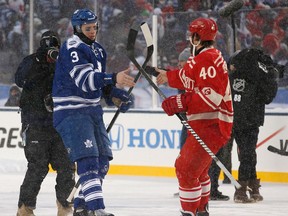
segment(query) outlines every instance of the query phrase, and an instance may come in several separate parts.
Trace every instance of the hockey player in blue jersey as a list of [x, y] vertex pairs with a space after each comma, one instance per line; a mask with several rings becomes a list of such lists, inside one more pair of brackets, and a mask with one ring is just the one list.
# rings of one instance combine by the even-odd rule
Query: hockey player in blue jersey
[[65, 42], [61, 48], [57, 62], [53, 85], [53, 93], [54, 113], [53, 118], [55, 127], [61, 136], [68, 151], [71, 160], [77, 163], [77, 173], [80, 179], [80, 190], [78, 196], [74, 201], [74, 216], [113, 216], [113, 214], [106, 212], [102, 192], [102, 182], [109, 169], [109, 161], [113, 159], [110, 143], [103, 120], [103, 111], [99, 101], [103, 97], [108, 105], [115, 105], [120, 107], [120, 111], [125, 112], [132, 106], [131, 98], [127, 92], [121, 89], [115, 87], [116, 83], [124, 86], [131, 87], [135, 85], [133, 77], [126, 74], [128, 70], [110, 74], [106, 73], [106, 53], [104, 48], [96, 41], [96, 37], [98, 28], [97, 16], [90, 9], [81, 9], [75, 11], [71, 20], [74, 31], [74, 35]]

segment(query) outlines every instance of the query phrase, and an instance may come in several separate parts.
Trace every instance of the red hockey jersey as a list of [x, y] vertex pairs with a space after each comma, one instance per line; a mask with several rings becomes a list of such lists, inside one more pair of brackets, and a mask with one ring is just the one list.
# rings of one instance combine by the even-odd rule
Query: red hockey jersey
[[185, 90], [187, 100], [186, 102], [188, 109], [186, 113], [188, 121], [191, 126], [196, 132], [200, 129], [202, 130], [209, 126], [216, 124], [218, 125], [222, 134], [225, 138], [229, 138], [231, 134], [233, 119], [233, 111], [230, 84], [228, 74], [227, 65], [222, 56], [220, 51], [214, 48], [205, 48], [195, 57], [190, 57], [182, 69], [167, 72], [168, 82], [169, 86], [176, 88]]

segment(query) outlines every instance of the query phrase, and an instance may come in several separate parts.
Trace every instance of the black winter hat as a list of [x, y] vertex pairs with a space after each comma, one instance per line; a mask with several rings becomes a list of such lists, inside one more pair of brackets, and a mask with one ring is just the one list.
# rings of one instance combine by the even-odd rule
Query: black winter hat
[[53, 31], [49, 30], [45, 32], [44, 32], [41, 37], [40, 44], [40, 46], [44, 48], [55, 47], [60, 47], [61, 45], [61, 41], [57, 33]]

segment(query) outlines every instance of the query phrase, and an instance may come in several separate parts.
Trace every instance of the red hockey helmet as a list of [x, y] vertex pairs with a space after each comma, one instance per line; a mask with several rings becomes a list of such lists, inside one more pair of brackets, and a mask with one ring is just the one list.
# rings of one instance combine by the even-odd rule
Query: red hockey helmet
[[190, 30], [191, 34], [196, 33], [200, 36], [201, 41], [208, 41], [215, 40], [216, 34], [218, 30], [217, 24], [216, 23], [213, 19], [209, 18], [198, 18], [196, 19], [190, 23], [189, 28], [189, 32]]

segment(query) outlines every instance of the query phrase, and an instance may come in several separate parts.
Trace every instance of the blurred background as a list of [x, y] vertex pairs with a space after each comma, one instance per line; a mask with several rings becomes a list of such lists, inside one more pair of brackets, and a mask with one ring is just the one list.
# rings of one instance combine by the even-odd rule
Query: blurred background
[[[226, 61], [236, 50], [253, 47], [262, 48], [278, 64], [284, 66], [279, 79], [279, 87], [277, 95], [270, 107], [288, 107], [288, 24], [288, 0], [244, 0], [244, 5], [240, 10], [227, 17], [220, 17], [217, 11], [226, 5], [231, 1], [206, 0], [97, 0], [0, 0], [0, 106], [4, 106], [11, 95], [20, 96], [14, 84], [14, 74], [21, 60], [27, 55], [34, 52], [39, 46], [39, 41], [42, 33], [48, 29], [55, 31], [60, 35], [62, 43], [74, 33], [70, 21], [73, 12], [80, 8], [89, 8], [97, 13], [99, 21], [99, 31], [97, 39], [105, 48], [108, 54], [107, 73], [116, 73], [129, 67], [131, 75], [137, 75], [137, 71], [126, 55], [126, 48], [128, 33], [131, 24], [136, 21], [147, 22], [151, 29], [157, 29], [156, 59], [155, 66], [168, 69], [178, 68], [178, 55], [189, 45], [186, 39], [186, 33], [189, 23], [194, 19], [200, 17], [210, 17], [216, 20], [219, 30], [216, 40], [216, 46], [221, 52]], [[159, 107], [161, 102], [156, 94], [156, 100], [152, 89], [145, 79], [140, 79], [132, 92], [135, 99], [135, 108], [144, 109]], [[146, 45], [140, 31], [135, 47], [135, 56], [141, 65], [146, 57]], [[176, 94], [177, 90], [164, 86], [159, 86], [166, 96]]]

